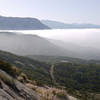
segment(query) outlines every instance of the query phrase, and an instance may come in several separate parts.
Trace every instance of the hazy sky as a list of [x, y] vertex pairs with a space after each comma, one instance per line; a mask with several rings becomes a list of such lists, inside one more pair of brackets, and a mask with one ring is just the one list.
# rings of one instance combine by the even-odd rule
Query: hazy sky
[[87, 23], [100, 24], [100, 0], [0, 0], [0, 15], [9, 16], [16, 16], [29, 17], [33, 17], [41, 19], [46, 19], [60, 21], [70, 23]]

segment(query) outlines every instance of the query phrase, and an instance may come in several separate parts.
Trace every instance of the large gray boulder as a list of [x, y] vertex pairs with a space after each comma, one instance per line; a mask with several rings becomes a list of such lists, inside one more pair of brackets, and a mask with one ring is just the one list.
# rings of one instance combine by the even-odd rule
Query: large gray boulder
[[34, 91], [31, 89], [27, 87], [26, 86], [15, 79], [14, 79], [6, 73], [4, 71], [0, 70], [0, 100], [41, 100], [39, 95]]

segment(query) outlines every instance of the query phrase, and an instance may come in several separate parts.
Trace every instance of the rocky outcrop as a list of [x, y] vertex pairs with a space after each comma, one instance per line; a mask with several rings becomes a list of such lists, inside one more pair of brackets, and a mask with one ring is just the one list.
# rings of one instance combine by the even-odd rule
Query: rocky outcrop
[[[4, 71], [0, 70], [0, 75], [3, 75], [1, 76], [0, 77], [0, 100], [41, 100], [39, 95], [34, 91], [31, 89], [27, 87], [26, 86], [15, 79], [14, 79], [6, 73]], [[12, 80], [14, 81], [11, 81]]]

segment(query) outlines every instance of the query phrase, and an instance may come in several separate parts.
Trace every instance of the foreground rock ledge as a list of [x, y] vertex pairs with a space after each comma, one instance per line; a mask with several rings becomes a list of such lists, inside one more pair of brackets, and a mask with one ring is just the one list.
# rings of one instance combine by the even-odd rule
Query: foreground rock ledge
[[23, 84], [16, 80], [15, 80], [10, 76], [6, 73], [4, 71], [0, 70], [0, 74], [8, 77], [11, 79], [13, 79], [13, 84], [15, 85], [11, 86], [12, 85], [8, 83], [4, 83], [6, 82], [2, 81], [1, 77], [0, 80], [0, 100], [41, 100], [39, 95], [34, 91], [31, 89], [27, 87]]

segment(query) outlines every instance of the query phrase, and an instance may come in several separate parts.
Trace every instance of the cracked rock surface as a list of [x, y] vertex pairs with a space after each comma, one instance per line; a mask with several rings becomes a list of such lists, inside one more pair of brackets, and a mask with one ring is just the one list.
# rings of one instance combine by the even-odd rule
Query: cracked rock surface
[[6, 73], [4, 71], [0, 70], [0, 74], [6, 76], [10, 78], [8, 79], [13, 79], [13, 84], [9, 84], [9, 82], [5, 82], [1, 79], [3, 78], [0, 78], [0, 100], [41, 100], [40, 97], [36, 92], [29, 88], [25, 86], [25, 85], [14, 79]]

